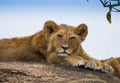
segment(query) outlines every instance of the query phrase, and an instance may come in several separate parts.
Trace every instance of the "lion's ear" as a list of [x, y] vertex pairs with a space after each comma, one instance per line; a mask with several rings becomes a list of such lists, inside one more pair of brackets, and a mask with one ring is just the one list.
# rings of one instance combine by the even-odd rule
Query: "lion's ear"
[[58, 26], [55, 22], [51, 21], [46, 21], [44, 25], [44, 29], [42, 30], [44, 30], [51, 34], [52, 33], [57, 31], [59, 27]]
[[81, 24], [75, 29], [75, 33], [80, 36], [81, 40], [84, 41], [88, 33], [88, 28], [86, 24]]

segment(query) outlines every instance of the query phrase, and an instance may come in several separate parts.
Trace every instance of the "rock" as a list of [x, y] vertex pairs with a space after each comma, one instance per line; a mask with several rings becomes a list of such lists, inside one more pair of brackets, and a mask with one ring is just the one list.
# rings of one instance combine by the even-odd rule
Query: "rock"
[[120, 77], [118, 76], [110, 75], [112, 74], [103, 73], [99, 71], [89, 70], [91, 69], [85, 69], [81, 67], [74, 67], [63, 65], [59, 65], [51, 64], [53, 65], [40, 63], [34, 62], [0, 62], [0, 83], [120, 83]]

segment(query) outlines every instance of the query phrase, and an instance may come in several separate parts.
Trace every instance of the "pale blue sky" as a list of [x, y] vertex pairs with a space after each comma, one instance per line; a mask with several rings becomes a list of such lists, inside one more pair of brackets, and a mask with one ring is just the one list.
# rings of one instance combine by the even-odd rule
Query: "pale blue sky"
[[106, 13], [108, 10], [108, 9], [103, 7], [99, 0], [89, 0], [89, 2], [86, 1], [88, 0], [0, 0], [0, 39], [5, 38], [18, 37], [31, 35], [41, 30], [45, 21], [50, 20], [52, 20], [59, 24], [64, 23], [70, 25], [76, 26], [80, 24], [81, 23], [85, 23], [87, 24], [89, 29], [89, 33], [84, 43], [83, 42], [83, 46], [87, 53], [94, 57], [98, 59], [105, 59], [111, 57], [119, 57], [120, 55], [120, 43], [119, 45], [120, 39], [120, 13], [112, 13], [112, 24], [109, 24], [106, 19]]

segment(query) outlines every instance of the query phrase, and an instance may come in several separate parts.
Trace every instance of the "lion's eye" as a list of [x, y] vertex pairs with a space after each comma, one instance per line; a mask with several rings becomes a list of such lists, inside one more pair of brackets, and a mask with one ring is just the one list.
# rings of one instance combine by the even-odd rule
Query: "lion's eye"
[[74, 40], [76, 38], [74, 37], [70, 37], [70, 40]]
[[57, 35], [58, 39], [61, 39], [62, 37], [62, 35], [58, 35], [60, 34]]

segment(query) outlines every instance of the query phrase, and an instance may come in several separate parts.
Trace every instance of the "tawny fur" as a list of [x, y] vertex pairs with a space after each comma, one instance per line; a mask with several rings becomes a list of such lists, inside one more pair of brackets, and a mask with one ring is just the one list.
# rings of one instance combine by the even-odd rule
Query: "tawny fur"
[[115, 70], [114, 73], [115, 74], [120, 76], [120, 58], [111, 58], [109, 59], [103, 60], [100, 62], [105, 63], [111, 65], [114, 69]]
[[[118, 69], [117, 69], [112, 65], [108, 63], [100, 61], [101, 60], [96, 60], [96, 59], [89, 56], [83, 49], [81, 45], [81, 44], [85, 39], [88, 33], [88, 29], [86, 25], [84, 24], [80, 24], [80, 25], [76, 27], [70, 26], [64, 24], [60, 25], [56, 26], [58, 27], [52, 27], [53, 29], [53, 33], [55, 28], [55, 32], [53, 35], [51, 32], [51, 35], [49, 39], [48, 46], [48, 54], [46, 58], [48, 63], [53, 63], [64, 64], [68, 64], [74, 66], [85, 66], [83, 67], [88, 68], [96, 70], [100, 70], [104, 72], [111, 73], [115, 73], [116, 75], [116, 72], [120, 74], [118, 70], [117, 72]], [[63, 47], [64, 45], [65, 49]], [[56, 23], [55, 25], [57, 25]], [[119, 62], [118, 64], [120, 64]]]
[[[52, 30], [53, 29], [50, 29], [52, 25], [52, 27], [56, 27], [55, 23], [50, 21], [51, 22], [47, 21], [44, 25], [43, 30], [31, 36], [24, 37], [20, 38], [2, 39], [0, 41], [0, 61], [33, 61], [46, 62], [46, 56], [45, 56], [47, 52], [47, 45], [50, 35], [50, 34]], [[50, 32], [49, 30], [50, 30], [51, 30]]]
[[[116, 69], [118, 67], [115, 67], [112, 65], [111, 64], [110, 60], [102, 61], [96, 60], [96, 59], [89, 56], [83, 49], [81, 45], [81, 44], [85, 39], [87, 35], [88, 31], [87, 27], [85, 24], [81, 24], [77, 27], [70, 26], [63, 24], [61, 25], [57, 25], [55, 22], [51, 21], [47, 21], [46, 23], [45, 21], [44, 27], [42, 31], [35, 34], [31, 36], [20, 38], [4, 39], [0, 40], [0, 61], [35, 61], [51, 63], [66, 64], [74, 66], [83, 66], [86, 68], [90, 68], [96, 70], [100, 70], [104, 72], [111, 73], [115, 73], [119, 72], [120, 74], [120, 71]], [[65, 49], [67, 51], [63, 52], [63, 51]], [[112, 69], [111, 65], [112, 66], [114, 67]], [[63, 50], [63, 46], [65, 48]], [[120, 64], [120, 59], [119, 62]]]

